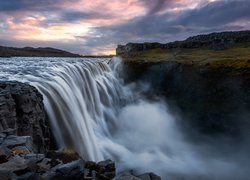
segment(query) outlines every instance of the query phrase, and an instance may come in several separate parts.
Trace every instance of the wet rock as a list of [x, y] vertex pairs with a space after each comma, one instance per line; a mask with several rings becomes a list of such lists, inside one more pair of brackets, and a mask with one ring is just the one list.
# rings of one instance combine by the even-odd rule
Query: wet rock
[[0, 145], [0, 154], [1, 156], [10, 157], [11, 155], [11, 153], [10, 148], [9, 150], [6, 146]]
[[114, 179], [115, 180], [141, 180], [141, 179], [133, 175], [133, 171], [125, 171], [117, 175]]
[[60, 160], [64, 163], [66, 163], [74, 161], [79, 159], [80, 157], [78, 153], [76, 151], [72, 150], [67, 150], [65, 151], [48, 151], [46, 155], [46, 157], [53, 159], [58, 159]]
[[18, 146], [24, 146], [30, 150], [31, 151], [33, 149], [32, 144], [33, 144], [32, 142], [32, 138], [29, 136], [17, 136], [11, 135], [7, 137], [6, 138], [2, 144], [2, 145], [7, 147], [7, 148], [11, 149]]
[[152, 173], [145, 173], [136, 177], [140, 178], [142, 180], [161, 180], [161, 178], [155, 174], [151, 172]]
[[101, 172], [101, 169], [104, 169], [105, 172], [111, 172], [115, 171], [115, 162], [109, 159], [108, 160], [102, 161], [97, 164], [100, 169]]
[[7, 162], [8, 162], [7, 156], [5, 155], [0, 155], [0, 164]]
[[[36, 88], [28, 84], [19, 82], [8, 82], [4, 81], [0, 83], [0, 130], [7, 135], [31, 136], [34, 145], [33, 150], [36, 152], [44, 152], [48, 150], [50, 145], [50, 131], [48, 126], [48, 122], [46, 118], [43, 102], [43, 98]], [[13, 130], [16, 129], [16, 132]]]
[[82, 179], [84, 176], [84, 161], [82, 160], [77, 160], [70, 163], [65, 164], [56, 166], [57, 167], [52, 168], [52, 170], [45, 175], [44, 178], [45, 179], [65, 179]]
[[41, 179], [39, 175], [33, 172], [29, 172], [27, 173], [26, 173], [20, 176], [17, 176], [11, 179], [15, 180], [40, 180]]
[[9, 128], [4, 130], [0, 133], [5, 134], [5, 136], [14, 135], [16, 135], [16, 129], [13, 129]]
[[13, 148], [12, 147], [11, 152], [13, 156], [18, 155], [25, 155], [30, 153], [33, 151], [29, 150], [26, 146], [18, 146]]

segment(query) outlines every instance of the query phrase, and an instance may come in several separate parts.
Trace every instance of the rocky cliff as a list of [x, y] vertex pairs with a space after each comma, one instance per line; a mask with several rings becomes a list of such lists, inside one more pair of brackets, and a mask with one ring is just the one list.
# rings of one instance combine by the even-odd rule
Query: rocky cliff
[[170, 50], [171, 49], [188, 49], [197, 48], [208, 47], [215, 50], [224, 49], [228, 47], [229, 46], [239, 43], [250, 42], [250, 32], [249, 30], [247, 31], [227, 32], [213, 33], [204, 35], [200, 35], [192, 37], [190, 37], [183, 41], [177, 41], [164, 44], [158, 43], [129, 43], [125, 45], [118, 45], [117, 49], [116, 50], [116, 54], [119, 56], [126, 57], [130, 57], [136, 55], [137, 53], [146, 51], [154, 49]]
[[243, 68], [239, 69], [231, 68], [220, 68], [216, 69], [212, 68], [208, 65], [200, 66], [195, 66], [191, 64], [185, 64], [173, 61], [163, 61], [159, 62], [124, 62], [123, 71], [123, 77], [126, 83], [137, 83], [141, 82], [150, 84], [150, 88], [145, 93], [146, 96], [152, 98], [156, 95], [165, 98], [166, 102], [171, 105], [170, 107], [181, 114], [183, 120], [182, 125], [191, 127], [186, 129], [192, 129], [194, 133], [202, 133], [205, 135], [216, 135], [227, 134], [240, 136], [244, 133], [243, 129], [247, 130], [250, 126], [250, 72], [250, 68]]
[[144, 94], [151, 98], [156, 94], [165, 98], [167, 103], [171, 104], [181, 115], [184, 120], [181, 125], [191, 126], [194, 132], [209, 135], [229, 134], [233, 135], [242, 135], [250, 125], [250, 52], [250, 31], [240, 31], [238, 32], [225, 32], [194, 36], [182, 41], [178, 41], [164, 44], [156, 43], [145, 43], [141, 44], [129, 43], [124, 46], [118, 46], [117, 50], [117, 54], [123, 58], [123, 77], [127, 83], [136, 82], [142, 82], [150, 84], [151, 88]]
[[17, 82], [0, 82], [0, 131], [2, 131], [10, 128], [16, 130], [16, 134], [20, 136], [32, 136], [34, 147], [34, 152], [40, 152], [44, 153], [49, 149], [50, 143], [50, 131], [48, 122], [44, 108], [42, 95], [33, 87], [28, 84], [21, 83]]

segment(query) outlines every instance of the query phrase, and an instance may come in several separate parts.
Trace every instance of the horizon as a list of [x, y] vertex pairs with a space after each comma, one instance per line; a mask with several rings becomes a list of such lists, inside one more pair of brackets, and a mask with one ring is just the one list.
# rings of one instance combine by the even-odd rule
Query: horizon
[[165, 43], [177, 40], [183, 40], [191, 36], [216, 32], [229, 31], [240, 31], [250, 29], [250, 15], [249, 11], [250, 1], [244, 0], [240, 1], [226, 0], [181, 0], [177, 1], [171, 0], [131, 0], [123, 1], [115, 0], [111, 2], [106, 2], [102, 0], [95, 1], [94, 3], [89, 0], [56, 0], [52, 2], [48, 0], [37, 0], [33, 1], [25, 0], [0, 2], [0, 30], [1, 36], [0, 41], [0, 45], [12, 47], [51, 47], [83, 55], [114, 55], [117, 44], [125, 44], [129, 42], [137, 43], [148, 42], [154, 42]]

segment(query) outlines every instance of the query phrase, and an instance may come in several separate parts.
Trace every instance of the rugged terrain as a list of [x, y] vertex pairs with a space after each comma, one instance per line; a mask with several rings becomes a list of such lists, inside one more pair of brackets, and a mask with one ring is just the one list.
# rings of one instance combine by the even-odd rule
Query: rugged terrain
[[46, 114], [43, 103], [43, 98], [36, 88], [28, 84], [17, 82], [10, 82], [2, 81], [0, 84], [0, 180], [15, 179], [20, 180], [33, 179], [31, 180], [40, 179], [79, 179], [108, 180], [112, 179], [121, 180], [129, 179], [142, 180], [160, 180], [161, 178], [153, 173], [146, 173], [139, 175], [134, 175], [132, 171], [126, 171], [116, 175], [116, 169], [115, 162], [109, 160], [98, 162], [94, 162], [85, 160], [81, 157], [74, 150], [68, 149], [57, 151], [55, 149], [56, 147], [52, 132], [49, 127], [49, 123]]
[[118, 46], [117, 50], [117, 54], [123, 58], [123, 77], [126, 83], [137, 82], [145, 82], [151, 85], [149, 89], [145, 94], [151, 97], [157, 95], [165, 98], [167, 103], [171, 105], [171, 109], [181, 115], [183, 120], [181, 124], [184, 126], [190, 126], [193, 131], [188, 133], [202, 133], [205, 135], [217, 135], [228, 134], [234, 137], [239, 136], [243, 136], [250, 124], [250, 52], [250, 31], [242, 31], [240, 32], [231, 32], [215, 33], [191, 37], [184, 41], [169, 43], [165, 44], [153, 43], [136, 44], [130, 43], [124, 46]]

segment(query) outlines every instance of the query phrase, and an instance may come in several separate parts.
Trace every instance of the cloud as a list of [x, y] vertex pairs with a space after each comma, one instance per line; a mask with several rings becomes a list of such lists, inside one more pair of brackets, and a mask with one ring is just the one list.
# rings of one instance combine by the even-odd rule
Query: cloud
[[[157, 14], [154, 7], [153, 9], [154, 11], [149, 10], [150, 15], [138, 17], [119, 25], [113, 26], [99, 27], [94, 30], [96, 30], [95, 34], [103, 33], [107, 35], [112, 34], [112, 40], [108, 40], [114, 43], [123, 43], [125, 39], [125, 41], [141, 42], [146, 41], [156, 41], [165, 42], [176, 39], [181, 39], [190, 35], [206, 32], [231, 30], [244, 29], [250, 28], [249, 26], [244, 26], [244, 21], [249, 21], [250, 17], [249, 9], [250, 5], [250, 1], [215, 1], [194, 9], [190, 9], [183, 11], [178, 14], [173, 16], [173, 12], [168, 12], [161, 14]], [[91, 38], [87, 41], [98, 44], [97, 39]], [[239, 24], [237, 26], [233, 25], [233, 22], [243, 22], [241, 27]], [[101, 37], [103, 38], [99, 38], [99, 42], [109, 39], [105, 36]], [[160, 0], [161, 7], [163, 2]]]
[[[114, 51], [117, 44], [123, 44], [129, 42], [143, 42], [147, 41], [152, 42], [165, 42], [187, 38], [188, 36], [216, 31], [237, 30], [250, 29], [250, 12], [249, 14], [250, 1], [246, 0], [195, 0], [191, 1], [187, 0], [123, 0], [125, 1], [116, 0], [109, 2], [102, 0], [96, 0], [95, 2], [88, 0], [56, 0], [52, 1], [48, 0], [13, 0], [11, 1], [0, 1], [0, 34], [11, 42], [16, 40], [28, 43], [31, 41], [42, 44], [46, 41], [52, 45], [65, 43], [64, 49], [80, 53], [84, 52], [89, 53], [102, 53]], [[71, 48], [75, 46], [70, 41], [75, 43], [76, 48]], [[59, 43], [50, 43], [55, 41]]]

